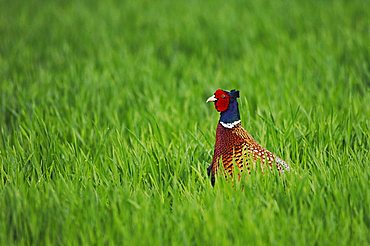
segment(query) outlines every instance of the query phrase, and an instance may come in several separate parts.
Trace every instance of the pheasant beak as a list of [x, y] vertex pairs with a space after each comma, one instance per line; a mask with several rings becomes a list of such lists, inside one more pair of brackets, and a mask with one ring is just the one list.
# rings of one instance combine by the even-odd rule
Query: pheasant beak
[[216, 99], [215, 95], [212, 95], [212, 96], [208, 98], [206, 102], [208, 103], [209, 102], [213, 102], [217, 101], [217, 97]]

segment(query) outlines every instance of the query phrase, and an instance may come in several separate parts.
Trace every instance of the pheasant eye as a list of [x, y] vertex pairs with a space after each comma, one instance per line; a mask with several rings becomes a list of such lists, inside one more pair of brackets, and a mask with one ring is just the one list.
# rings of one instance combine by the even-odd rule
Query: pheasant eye
[[226, 96], [223, 94], [222, 93], [221, 98], [225, 98]]

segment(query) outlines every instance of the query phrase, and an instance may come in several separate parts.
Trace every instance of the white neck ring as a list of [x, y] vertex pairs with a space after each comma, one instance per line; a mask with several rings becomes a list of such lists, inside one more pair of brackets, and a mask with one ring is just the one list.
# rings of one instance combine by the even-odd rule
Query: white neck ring
[[230, 129], [234, 127], [242, 121], [240, 120], [236, 120], [238, 121], [235, 121], [231, 123], [225, 123], [220, 121], [221, 125], [226, 128], [229, 128]]

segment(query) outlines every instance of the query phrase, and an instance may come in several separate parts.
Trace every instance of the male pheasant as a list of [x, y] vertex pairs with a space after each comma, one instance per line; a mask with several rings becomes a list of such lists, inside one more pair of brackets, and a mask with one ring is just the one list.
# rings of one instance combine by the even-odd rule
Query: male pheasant
[[250, 171], [250, 167], [248, 165], [259, 160], [263, 164], [268, 164], [272, 168], [274, 164], [281, 174], [285, 170], [289, 171], [290, 169], [286, 162], [261, 146], [253, 138], [241, 125], [240, 117], [237, 99], [239, 96], [239, 91], [235, 90], [227, 91], [219, 89], [213, 95], [207, 99], [207, 102], [213, 102], [217, 111], [220, 112], [220, 119], [217, 126], [216, 135], [216, 141], [212, 163], [208, 168], [208, 173], [211, 177], [211, 182], [213, 186], [215, 183], [215, 175], [221, 161], [223, 167], [228, 174], [233, 175], [233, 170], [235, 164], [242, 172], [245, 167]]

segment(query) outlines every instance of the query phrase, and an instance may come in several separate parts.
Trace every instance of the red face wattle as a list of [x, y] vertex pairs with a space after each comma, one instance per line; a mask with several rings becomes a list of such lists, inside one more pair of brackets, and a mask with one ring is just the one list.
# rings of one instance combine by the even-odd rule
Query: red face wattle
[[222, 112], [227, 110], [229, 105], [230, 99], [230, 95], [226, 92], [220, 89], [218, 89], [214, 94], [215, 98], [217, 99], [215, 102], [215, 107], [217, 111]]

